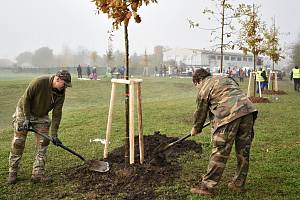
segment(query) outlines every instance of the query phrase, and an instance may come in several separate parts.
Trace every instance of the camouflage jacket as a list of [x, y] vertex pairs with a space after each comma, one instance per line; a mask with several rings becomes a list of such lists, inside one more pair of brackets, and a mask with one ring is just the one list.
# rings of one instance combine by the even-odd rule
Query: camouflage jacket
[[52, 84], [54, 76], [48, 77], [42, 76], [44, 77], [39, 77], [35, 79], [30, 83], [25, 92], [18, 102], [18, 106], [24, 114], [25, 119], [30, 119], [31, 116], [38, 117], [43, 117], [47, 115], [52, 110], [52, 114], [51, 135], [57, 135], [57, 133], [61, 119], [62, 113], [62, 109], [65, 97], [65, 89], [61, 92], [56, 89], [52, 89]]
[[209, 118], [211, 122], [213, 133], [219, 127], [233, 121], [234, 120], [241, 117], [253, 112], [257, 112], [257, 111], [254, 105], [243, 92], [235, 82], [231, 79], [227, 77], [217, 76], [208, 76], [197, 85], [197, 87], [199, 90], [196, 102], [198, 107], [194, 113], [194, 120], [193, 127], [197, 129], [198, 133], [202, 131], [202, 127], [207, 117], [207, 114], [209, 114]]

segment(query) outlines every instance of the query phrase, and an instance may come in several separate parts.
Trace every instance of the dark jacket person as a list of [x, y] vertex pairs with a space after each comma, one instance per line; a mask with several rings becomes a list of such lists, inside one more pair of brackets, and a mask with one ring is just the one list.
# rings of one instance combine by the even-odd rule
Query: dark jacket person
[[[62, 109], [65, 98], [65, 92], [67, 87], [71, 87], [71, 76], [69, 72], [65, 70], [61, 70], [51, 77], [47, 77], [45, 76], [36, 78], [30, 83], [22, 97], [20, 99], [17, 105], [16, 111], [13, 116], [14, 128], [15, 130], [9, 157], [9, 171], [8, 182], [13, 185], [17, 180], [17, 174], [22, 155], [24, 151], [27, 134], [27, 131], [30, 126], [43, 133], [48, 135], [50, 126], [51, 126], [51, 135], [53, 138], [53, 143], [57, 145], [61, 141], [57, 138], [57, 134], [62, 115]], [[36, 157], [33, 165], [32, 176], [31, 178], [33, 182], [47, 182], [51, 181], [51, 178], [46, 176], [45, 173], [46, 151], [50, 141], [37, 135], [36, 136]], [[52, 109], [52, 120], [49, 118], [48, 114]]]

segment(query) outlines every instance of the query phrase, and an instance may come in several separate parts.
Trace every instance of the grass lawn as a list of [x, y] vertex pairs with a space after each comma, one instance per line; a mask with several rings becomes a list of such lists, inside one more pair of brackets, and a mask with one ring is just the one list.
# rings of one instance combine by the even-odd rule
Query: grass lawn
[[[293, 84], [287, 79], [279, 82], [279, 89], [288, 93], [287, 95], [273, 96], [266, 96], [273, 102], [269, 104], [256, 104], [259, 112], [255, 127], [255, 135], [251, 155], [250, 171], [247, 182], [247, 192], [243, 194], [238, 194], [228, 191], [227, 183], [234, 172], [236, 162], [233, 149], [231, 158], [228, 163], [218, 190], [214, 198], [221, 199], [300, 199], [300, 94], [293, 91]], [[19, 174], [19, 181], [15, 186], [6, 185], [8, 166], [8, 158], [13, 132], [11, 125], [11, 118], [18, 100], [34, 75], [19, 75], [15, 76], [0, 74], [0, 81], [0, 199], [53, 199], [54, 194], [58, 192], [64, 193], [64, 199], [89, 199], [85, 194], [76, 193], [77, 182], [65, 181], [61, 178], [63, 173], [71, 168], [83, 164], [78, 158], [52, 145], [48, 149], [47, 172], [54, 178], [54, 182], [48, 185], [38, 184], [31, 184], [30, 179], [31, 171], [34, 158], [34, 136], [30, 132], [28, 136]], [[103, 151], [103, 145], [96, 143], [91, 143], [89, 139], [105, 138], [106, 124], [110, 97], [111, 85], [110, 80], [91, 81], [77, 80], [74, 76], [73, 87], [68, 89], [64, 107], [63, 116], [58, 135], [65, 145], [77, 151], [89, 159], [102, 159]], [[193, 112], [195, 108], [196, 91], [189, 78], [145, 78], [142, 87], [142, 95], [144, 134], [151, 134], [157, 130], [170, 136], [182, 136], [191, 129]], [[205, 198], [190, 194], [188, 189], [199, 180], [206, 170], [211, 149], [209, 129], [205, 129], [204, 134], [190, 139], [205, 144], [203, 155], [199, 156], [189, 152], [179, 158], [183, 168], [181, 176], [170, 186], [162, 186], [155, 189], [162, 192], [159, 199], [167, 199], [169, 193], [188, 194], [188, 198], [193, 200]], [[124, 87], [120, 85], [117, 89], [117, 95], [113, 121], [110, 151], [115, 148], [124, 144], [125, 121], [124, 116]], [[243, 82], [240, 86], [246, 91], [247, 82]], [[114, 199], [121, 199], [122, 194], [114, 196]]]

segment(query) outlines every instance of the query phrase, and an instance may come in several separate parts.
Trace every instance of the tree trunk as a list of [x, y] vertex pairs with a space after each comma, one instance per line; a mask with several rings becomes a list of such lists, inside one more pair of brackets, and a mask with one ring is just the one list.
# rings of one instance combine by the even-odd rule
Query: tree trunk
[[[127, 84], [125, 84], [125, 123], [126, 124], [125, 131], [125, 166], [127, 166], [129, 162], [129, 123], [129, 85]], [[128, 80], [129, 78], [129, 51], [128, 30], [128, 26], [125, 22], [124, 24], [124, 28], [125, 44], [125, 66], [126, 70], [125, 79]]]
[[[274, 90], [274, 86], [275, 74], [272, 73], [272, 76], [270, 80], [272, 81], [272, 92]], [[274, 60], [272, 63], [272, 70], [274, 73]], [[271, 74], [270, 73], [270, 75], [271, 75]]]
[[222, 3], [222, 22], [221, 27], [222, 25], [221, 34], [221, 54], [220, 73], [223, 73], [223, 51], [224, 35], [224, 20], [225, 4], [225, 0], [223, 0]]

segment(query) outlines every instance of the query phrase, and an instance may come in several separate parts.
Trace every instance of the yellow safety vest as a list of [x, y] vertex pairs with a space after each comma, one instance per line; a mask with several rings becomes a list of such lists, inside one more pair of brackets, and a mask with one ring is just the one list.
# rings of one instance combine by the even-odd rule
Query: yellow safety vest
[[293, 68], [292, 70], [293, 74], [293, 78], [300, 78], [300, 69]]
[[262, 71], [257, 71], [256, 74], [256, 82], [264, 82], [264, 78], [262, 76]]

